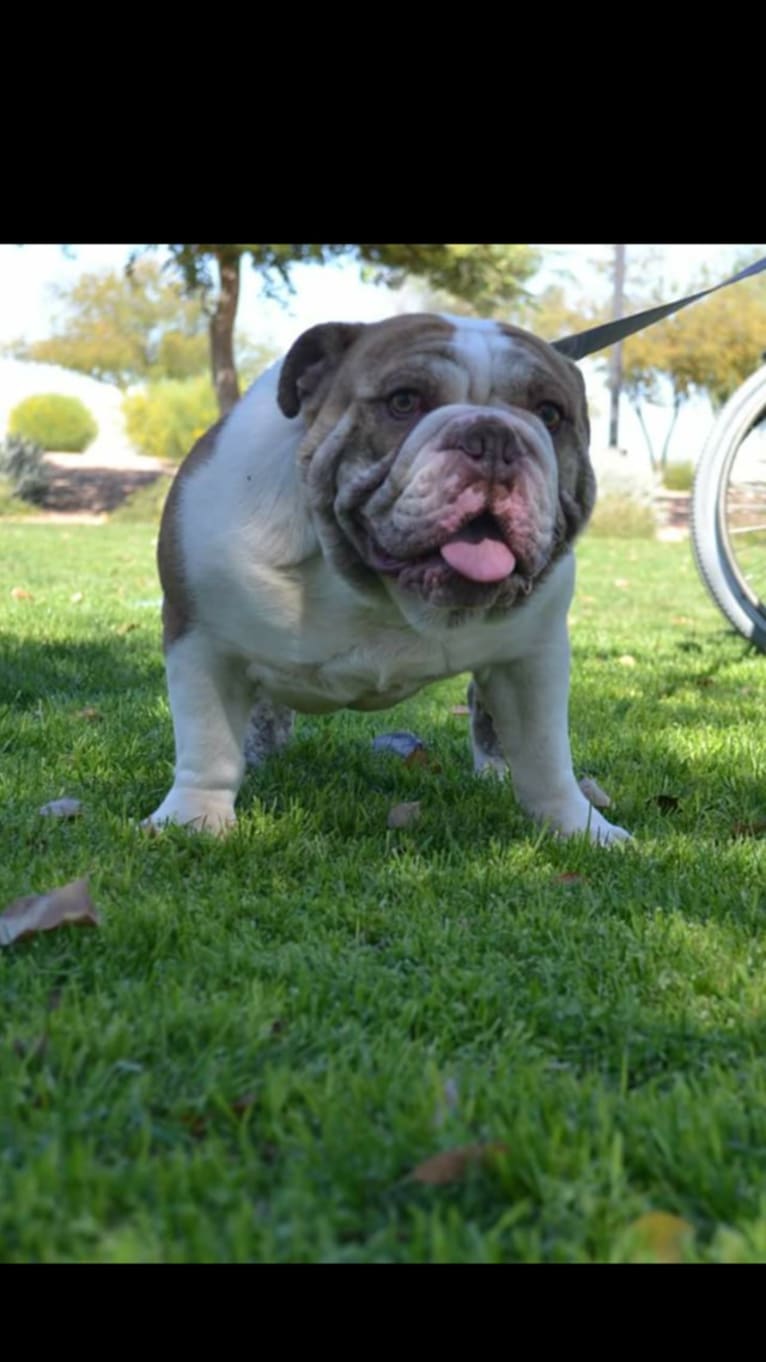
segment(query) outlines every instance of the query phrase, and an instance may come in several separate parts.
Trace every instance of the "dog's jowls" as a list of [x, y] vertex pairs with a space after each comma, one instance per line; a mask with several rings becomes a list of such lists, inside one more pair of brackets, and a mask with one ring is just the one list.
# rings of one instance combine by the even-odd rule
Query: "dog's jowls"
[[569, 651], [566, 618], [574, 582], [573, 540], [589, 516], [594, 498], [584, 386], [578, 369], [538, 338], [501, 324], [422, 314], [369, 325], [330, 323], [304, 333], [281, 363], [266, 371], [229, 416], [198, 442], [176, 478], [165, 508], [159, 546], [167, 673], [176, 744], [175, 784], [149, 821], [173, 821], [218, 832], [231, 823], [246, 759], [257, 763], [289, 738], [294, 713], [387, 708], [431, 682], [469, 670], [474, 769], [509, 772], [517, 798], [528, 813], [564, 836], [583, 831], [602, 843], [627, 837], [586, 801], [573, 775], [568, 734]]

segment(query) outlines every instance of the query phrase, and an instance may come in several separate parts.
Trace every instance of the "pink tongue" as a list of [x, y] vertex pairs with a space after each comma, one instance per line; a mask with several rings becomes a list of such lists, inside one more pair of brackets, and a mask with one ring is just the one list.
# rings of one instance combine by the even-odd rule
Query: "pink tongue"
[[457, 572], [465, 577], [478, 582], [490, 582], [499, 581], [510, 575], [514, 568], [516, 560], [513, 554], [502, 541], [486, 538], [478, 542], [468, 542], [464, 540], [457, 540], [442, 546], [440, 552], [445, 561]]

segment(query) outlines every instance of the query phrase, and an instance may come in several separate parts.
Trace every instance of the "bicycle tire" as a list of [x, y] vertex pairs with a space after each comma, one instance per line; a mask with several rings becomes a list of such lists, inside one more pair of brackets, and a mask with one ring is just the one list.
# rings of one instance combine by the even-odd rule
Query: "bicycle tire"
[[738, 388], [720, 412], [700, 455], [692, 488], [690, 529], [695, 560], [702, 580], [719, 609], [738, 632], [760, 650], [766, 652], [766, 605], [751, 588], [740, 570], [732, 547], [727, 520], [726, 496], [730, 472], [739, 449], [748, 434], [766, 413], [766, 365]]

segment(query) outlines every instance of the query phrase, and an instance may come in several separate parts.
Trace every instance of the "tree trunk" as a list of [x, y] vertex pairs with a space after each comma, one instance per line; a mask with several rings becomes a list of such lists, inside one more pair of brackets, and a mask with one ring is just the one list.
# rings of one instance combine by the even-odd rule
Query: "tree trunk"
[[671, 437], [680, 412], [681, 399], [680, 394], [674, 394], [673, 415], [663, 446], [661, 454], [660, 467], [664, 473], [667, 466], [668, 458], [668, 451]]
[[209, 329], [213, 380], [221, 416], [226, 416], [240, 397], [234, 354], [234, 327], [238, 303], [240, 280], [240, 254], [227, 254], [221, 251], [217, 256], [219, 268], [220, 286], [214, 313], [210, 320]]
[[650, 460], [650, 465], [653, 472], [656, 472], [657, 466], [653, 447], [643, 415], [642, 407], [640, 402], [633, 402], [635, 412], [645, 438], [647, 444]]
[[[612, 348], [609, 363], [610, 412], [609, 433], [609, 447], [618, 447], [619, 408], [623, 377], [622, 362], [622, 342], [617, 342]], [[624, 308], [625, 245], [615, 245], [614, 287], [612, 311], [612, 317], [615, 321], [622, 317]]]

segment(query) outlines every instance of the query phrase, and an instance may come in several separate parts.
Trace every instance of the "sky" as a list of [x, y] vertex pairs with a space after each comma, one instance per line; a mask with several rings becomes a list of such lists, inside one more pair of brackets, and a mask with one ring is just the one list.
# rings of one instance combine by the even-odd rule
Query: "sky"
[[[293, 277], [296, 292], [282, 304], [263, 298], [257, 273], [246, 265], [243, 270], [237, 326], [253, 340], [286, 349], [304, 329], [321, 321], [373, 321], [397, 311], [418, 306], [417, 300], [381, 286], [361, 283], [357, 264], [296, 267]], [[86, 271], [123, 268], [133, 247], [129, 244], [75, 244], [66, 255], [58, 244], [0, 245], [0, 344], [23, 337], [29, 341], [49, 336], [57, 309], [51, 286], [70, 283]], [[748, 248], [717, 244], [653, 245], [652, 283], [657, 283], [668, 300], [693, 290], [702, 268], [708, 269], [712, 283], [727, 278], [737, 252]], [[527, 285], [534, 294], [554, 282], [563, 283], [575, 300], [588, 293], [600, 302], [609, 295], [609, 280], [594, 267], [595, 260], [608, 261], [611, 246], [587, 244], [545, 245], [545, 266]], [[691, 440], [696, 448], [703, 435], [702, 420], [711, 421], [708, 406], [693, 403], [674, 433], [674, 444], [679, 450]], [[594, 412], [594, 439], [605, 442], [606, 398], [595, 391], [596, 378], [592, 369], [587, 375]], [[620, 442], [645, 445], [631, 411], [624, 410]], [[651, 248], [644, 245], [627, 246], [628, 260], [642, 256]], [[698, 428], [693, 435], [687, 433], [689, 415], [699, 415]], [[650, 413], [651, 420], [660, 431], [663, 413]]]

